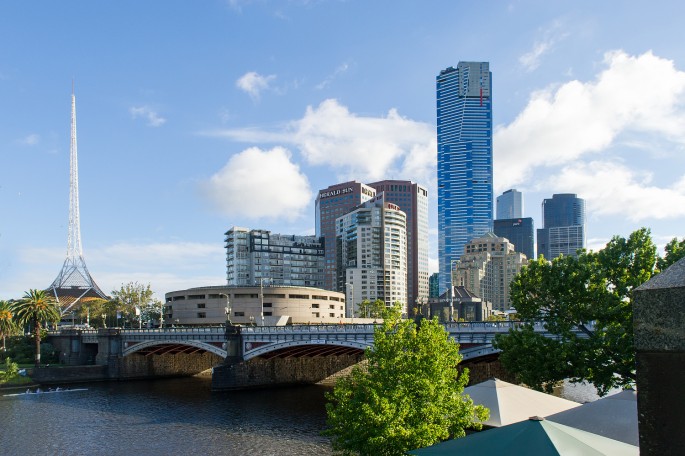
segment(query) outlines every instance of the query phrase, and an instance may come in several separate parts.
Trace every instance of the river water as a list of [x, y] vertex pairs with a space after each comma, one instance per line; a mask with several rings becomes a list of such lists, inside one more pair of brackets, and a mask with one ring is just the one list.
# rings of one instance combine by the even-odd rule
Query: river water
[[325, 424], [324, 392], [330, 387], [312, 386], [267, 390], [212, 393], [208, 378], [185, 378], [168, 380], [98, 383], [71, 386], [88, 390], [13, 397], [0, 396], [0, 454], [7, 455], [223, 455], [331, 455], [332, 451], [328, 439], [319, 435]]
[[[261, 455], [332, 455], [329, 439], [319, 435], [325, 427], [325, 393], [330, 387], [317, 385], [277, 389], [212, 393], [210, 378], [193, 377], [189, 378], [143, 381], [97, 383], [70, 386], [88, 390], [8, 397], [0, 395], [0, 454], [10, 456], [71, 455]], [[590, 385], [567, 384], [556, 394], [581, 403], [598, 399]]]

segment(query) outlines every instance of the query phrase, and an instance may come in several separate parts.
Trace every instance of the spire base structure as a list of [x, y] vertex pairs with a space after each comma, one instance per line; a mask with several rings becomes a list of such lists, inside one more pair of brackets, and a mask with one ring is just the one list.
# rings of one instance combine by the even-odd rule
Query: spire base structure
[[97, 299], [108, 299], [107, 295], [99, 288], [90, 275], [83, 258], [81, 242], [80, 229], [77, 147], [76, 134], [76, 118], [75, 97], [72, 84], [71, 130], [70, 165], [70, 202], [67, 257], [59, 274], [47, 291], [53, 294], [59, 305], [62, 315], [88, 300]]

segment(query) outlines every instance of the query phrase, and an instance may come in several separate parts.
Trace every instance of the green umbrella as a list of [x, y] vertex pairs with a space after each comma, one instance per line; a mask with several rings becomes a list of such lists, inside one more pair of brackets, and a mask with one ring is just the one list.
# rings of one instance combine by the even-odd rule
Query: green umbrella
[[534, 455], [538, 456], [551, 455], [581, 455], [585, 456], [602, 455], [639, 455], [638, 447], [567, 426], [545, 420], [538, 417], [533, 417], [528, 420], [501, 427], [472, 434], [466, 437], [447, 441], [428, 447], [411, 451], [407, 454], [420, 456], [451, 455], [467, 456], [472, 455], [505, 455], [509, 456], [524, 455]]

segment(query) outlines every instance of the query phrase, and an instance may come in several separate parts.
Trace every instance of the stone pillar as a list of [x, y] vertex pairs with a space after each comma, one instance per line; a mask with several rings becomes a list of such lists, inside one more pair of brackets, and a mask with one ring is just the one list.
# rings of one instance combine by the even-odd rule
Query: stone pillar
[[121, 338], [119, 329], [109, 328], [98, 329], [98, 352], [96, 358], [96, 364], [100, 365], [104, 365], [108, 367], [108, 373], [110, 378], [118, 378], [121, 356]]
[[641, 455], [685, 455], [685, 439], [682, 434], [685, 429], [685, 257], [634, 290], [633, 312], [634, 316], [634, 341], [637, 365], [637, 395], [640, 451]]

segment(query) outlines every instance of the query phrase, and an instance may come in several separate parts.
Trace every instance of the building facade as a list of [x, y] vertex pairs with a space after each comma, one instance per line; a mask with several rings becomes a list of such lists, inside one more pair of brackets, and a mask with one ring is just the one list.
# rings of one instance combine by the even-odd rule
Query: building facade
[[494, 221], [494, 235], [508, 239], [514, 245], [515, 251], [525, 254], [528, 259], [535, 259], [534, 222], [532, 218], [498, 219]]
[[206, 326], [223, 324], [229, 319], [234, 324], [268, 326], [291, 324], [339, 323], [345, 319], [345, 297], [343, 293], [329, 291], [318, 288], [305, 287], [267, 286], [214, 286], [193, 288], [166, 293], [164, 309], [164, 326], [177, 325], [189, 325]]
[[227, 270], [227, 285], [232, 286], [248, 286], [266, 283], [270, 285], [316, 287], [323, 287], [324, 255], [323, 239], [312, 236], [306, 236], [274, 234], [267, 230], [232, 227], [225, 235]]
[[383, 193], [386, 202], [397, 205], [406, 215], [407, 235], [407, 299], [410, 316], [415, 308], [420, 308], [422, 304], [427, 302], [429, 295], [429, 269], [428, 196], [428, 192], [426, 188], [410, 181], [396, 180], [386, 180], [367, 184], [376, 190], [377, 194]]
[[407, 312], [407, 251], [406, 214], [395, 204], [386, 202], [382, 193], [336, 220], [337, 288], [346, 290], [349, 316], [355, 316], [360, 302], [365, 300], [374, 301], [378, 299], [383, 300], [389, 307], [398, 301]]
[[562, 254], [576, 257], [578, 249], [585, 248], [585, 202], [575, 194], [554, 194], [551, 199], [545, 199], [542, 204], [542, 211], [543, 227], [537, 230], [537, 255], [550, 260]]
[[506, 219], [523, 218], [523, 202], [522, 193], [514, 189], [511, 189], [506, 191], [496, 199], [496, 219]]
[[505, 238], [499, 237], [490, 232], [483, 236], [472, 240], [465, 245], [465, 252], [457, 263], [453, 275], [453, 283], [455, 287], [462, 286], [491, 304], [494, 310], [505, 311], [511, 309], [511, 303], [509, 295], [509, 286], [511, 281], [527, 263], [527, 259], [525, 255], [514, 250], [514, 246]]
[[359, 205], [375, 197], [376, 193], [375, 189], [364, 184], [354, 181], [333, 185], [319, 191], [316, 199], [315, 212], [316, 236], [324, 240], [324, 275], [323, 288], [330, 290], [343, 291], [338, 286], [336, 267], [336, 219], [346, 214]]
[[452, 67], [442, 70], [436, 78], [437, 111], [438, 209], [439, 286], [441, 293], [449, 287], [452, 262], [459, 259], [467, 242], [492, 230], [493, 209], [492, 114], [492, 85], [488, 62], [459, 62], [456, 68]]
[[440, 294], [439, 291], [439, 284], [438, 273], [434, 273], [430, 275], [429, 280], [429, 299], [432, 298], [438, 298]]

